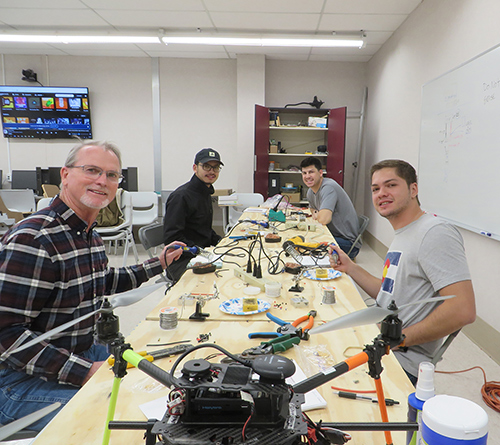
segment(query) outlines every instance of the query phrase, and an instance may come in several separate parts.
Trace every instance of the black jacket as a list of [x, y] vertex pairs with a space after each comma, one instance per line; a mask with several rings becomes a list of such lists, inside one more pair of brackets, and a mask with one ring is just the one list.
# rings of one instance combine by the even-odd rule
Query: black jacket
[[212, 184], [208, 187], [194, 174], [190, 181], [176, 189], [167, 199], [164, 221], [164, 242], [167, 244], [173, 241], [181, 241], [185, 243], [189, 246], [207, 247], [212, 245], [216, 245], [221, 238], [212, 228], [213, 210], [211, 196], [214, 192]]

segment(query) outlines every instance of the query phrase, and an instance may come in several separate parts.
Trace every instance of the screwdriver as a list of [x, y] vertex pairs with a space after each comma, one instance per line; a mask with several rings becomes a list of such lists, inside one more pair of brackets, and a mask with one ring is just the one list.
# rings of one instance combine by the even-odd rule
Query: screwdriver
[[[359, 395], [359, 394], [342, 391], [332, 391], [337, 394], [338, 394], [339, 397], [353, 399], [359, 399], [368, 400], [372, 402], [373, 403], [378, 403], [378, 400], [376, 398], [372, 398], [367, 396]], [[386, 406], [391, 406], [400, 404], [398, 403], [400, 402], [392, 399], [391, 399], [386, 398], [385, 401]]]

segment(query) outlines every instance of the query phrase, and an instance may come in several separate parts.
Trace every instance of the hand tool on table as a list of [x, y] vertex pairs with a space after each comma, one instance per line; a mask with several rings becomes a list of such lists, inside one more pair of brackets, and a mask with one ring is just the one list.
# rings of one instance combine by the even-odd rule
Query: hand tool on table
[[[355, 393], [343, 391], [332, 391], [337, 394], [338, 394], [339, 397], [353, 399], [358, 399], [371, 401], [373, 403], [378, 403], [378, 399], [362, 395]], [[399, 403], [400, 402], [389, 398], [385, 398], [385, 405], [388, 406], [398, 405]]]
[[298, 336], [295, 336], [291, 334], [285, 334], [287, 335], [280, 336], [266, 342], [263, 342], [258, 346], [247, 349], [242, 352], [241, 356], [245, 357], [252, 356], [256, 356], [266, 354], [274, 354], [279, 352], [283, 352], [291, 348], [295, 344], [299, 344], [301, 340]]
[[[153, 362], [154, 360], [180, 354], [194, 346], [191, 344], [180, 344], [170, 348], [166, 348], [151, 352], [143, 351], [138, 352], [138, 354], [144, 357], [147, 361]], [[112, 366], [114, 365], [114, 357], [110, 357], [108, 360], [108, 364]], [[133, 367], [133, 365], [129, 363], [127, 366], [127, 369]]]
[[185, 252], [189, 252], [194, 255], [200, 255], [207, 258], [210, 258], [212, 254], [208, 251], [198, 246], [194, 246], [190, 247], [188, 246], [174, 245], [173, 244], [172, 249], [181, 249]]
[[[314, 323], [314, 318], [317, 314], [317, 311], [313, 310], [306, 315], [298, 318], [298, 319], [291, 323], [284, 321], [268, 312], [266, 316], [271, 320], [279, 325], [276, 332], [257, 332], [248, 334], [248, 338], [271, 338], [280, 337], [284, 335], [290, 334], [297, 337], [302, 340], [308, 340], [309, 336], [309, 331], [312, 327]], [[302, 328], [297, 327], [308, 319], [308, 323]]]

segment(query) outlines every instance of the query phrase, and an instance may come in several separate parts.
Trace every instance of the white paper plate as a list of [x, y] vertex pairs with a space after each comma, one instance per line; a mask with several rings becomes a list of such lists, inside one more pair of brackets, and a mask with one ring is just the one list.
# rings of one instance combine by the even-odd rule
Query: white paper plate
[[316, 280], [321, 281], [334, 279], [339, 277], [343, 274], [342, 273], [331, 268], [326, 269], [329, 277], [321, 278], [317, 278], [316, 275], [316, 269], [306, 270], [304, 273], [304, 277], [312, 280]]
[[270, 303], [264, 300], [258, 299], [258, 309], [255, 311], [243, 312], [242, 298], [236, 298], [234, 299], [227, 300], [220, 304], [219, 309], [223, 312], [233, 315], [250, 315], [259, 313], [264, 312], [270, 309]]

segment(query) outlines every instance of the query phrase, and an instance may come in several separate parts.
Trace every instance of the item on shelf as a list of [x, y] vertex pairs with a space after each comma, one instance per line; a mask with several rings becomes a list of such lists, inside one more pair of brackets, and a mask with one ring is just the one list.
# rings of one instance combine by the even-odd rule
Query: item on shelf
[[326, 153], [327, 151], [327, 146], [325, 145], [321, 145], [317, 146], [317, 152], [320, 153]]
[[309, 127], [326, 128], [327, 126], [327, 117], [321, 117], [309, 116], [308, 119], [308, 125]]
[[269, 148], [269, 153], [278, 153], [278, 146], [273, 144], [271, 144]]
[[269, 171], [274, 171], [275, 166], [275, 162], [274, 161], [270, 161], [269, 164]]

